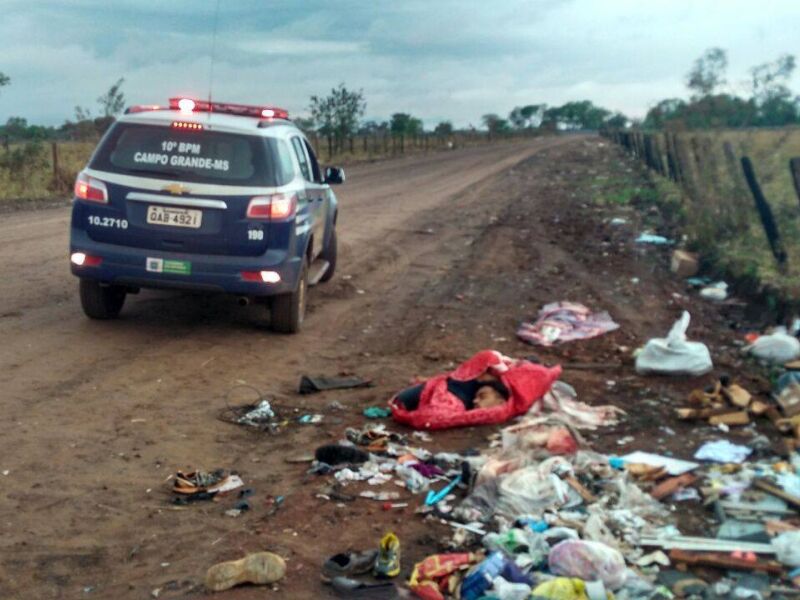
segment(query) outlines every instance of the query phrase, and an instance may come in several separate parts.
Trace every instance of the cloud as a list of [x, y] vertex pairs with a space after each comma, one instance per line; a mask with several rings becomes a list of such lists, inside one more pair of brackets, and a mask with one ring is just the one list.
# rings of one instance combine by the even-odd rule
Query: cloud
[[516, 105], [545, 102], [552, 105], [586, 97], [611, 109], [639, 117], [660, 98], [686, 95], [683, 77], [694, 59], [710, 45], [729, 49], [732, 88], [746, 79], [749, 67], [796, 48], [796, 0], [777, 0], [756, 6], [749, 1], [639, 0], [504, 0], [498, 3], [473, 0], [407, 0], [391, 3], [382, 2], [307, 0], [301, 3], [258, 0], [221, 2], [217, 21], [215, 2], [139, 0], [72, 0], [68, 2], [3, 0], [4, 16], [0, 24], [0, 70], [12, 76], [12, 85], [0, 91], [0, 122], [15, 114], [36, 122], [56, 124], [71, 116], [74, 105], [96, 106], [95, 99], [119, 77], [125, 77], [124, 91], [130, 103], [154, 103], [179, 93], [207, 96], [211, 70], [210, 57], [215, 28], [216, 42], [213, 89], [219, 99], [244, 102], [271, 102], [304, 114], [310, 95], [323, 93], [342, 82], [365, 93], [369, 118], [385, 119], [394, 112], [410, 112], [423, 118], [428, 126], [445, 117], [460, 125], [478, 122], [484, 112], [506, 113]]

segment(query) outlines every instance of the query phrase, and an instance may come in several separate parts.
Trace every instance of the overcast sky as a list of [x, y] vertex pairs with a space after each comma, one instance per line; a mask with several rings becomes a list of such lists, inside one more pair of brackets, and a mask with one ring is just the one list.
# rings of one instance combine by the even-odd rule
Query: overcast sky
[[[731, 91], [745, 92], [748, 68], [787, 52], [800, 54], [800, 0], [340, 0], [225, 0], [220, 3], [213, 82], [214, 96], [219, 100], [277, 104], [296, 114], [307, 113], [309, 95], [325, 93], [339, 82], [364, 91], [367, 102], [366, 118], [385, 119], [393, 112], [409, 112], [423, 118], [428, 126], [447, 118], [460, 126], [479, 123], [481, 115], [492, 111], [505, 116], [513, 106], [543, 102], [551, 105], [587, 98], [602, 106], [639, 117], [660, 98], [688, 95], [683, 80], [694, 59], [710, 46], [719, 46], [729, 51]], [[0, 90], [0, 122], [15, 114], [33, 122], [57, 125], [73, 115], [75, 104], [97, 109], [96, 98], [119, 77], [125, 77], [124, 92], [129, 103], [158, 103], [175, 94], [208, 96], [216, 0], [0, 0], [0, 70], [12, 78], [12, 86]], [[800, 77], [794, 75], [793, 90], [800, 93]]]

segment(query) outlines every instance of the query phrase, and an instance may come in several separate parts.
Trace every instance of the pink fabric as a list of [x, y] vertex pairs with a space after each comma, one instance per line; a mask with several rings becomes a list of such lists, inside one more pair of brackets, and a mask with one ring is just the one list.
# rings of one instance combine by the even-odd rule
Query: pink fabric
[[534, 323], [522, 323], [517, 332], [517, 337], [533, 345], [551, 346], [557, 343], [593, 338], [617, 329], [619, 325], [613, 321], [607, 312], [595, 313], [582, 304], [570, 302], [558, 302], [545, 305], [539, 312], [537, 319]]
[[[514, 360], [492, 350], [485, 350], [475, 355], [450, 373], [441, 374], [426, 381], [416, 410], [410, 411], [394, 399], [390, 403], [393, 419], [417, 429], [441, 429], [464, 426], [502, 423], [529, 410], [534, 402], [541, 399], [561, 373], [560, 366], [549, 368], [522, 360]], [[461, 381], [473, 380], [488, 372], [498, 378], [509, 390], [509, 398], [503, 405], [467, 410], [461, 400], [447, 389], [447, 377]]]

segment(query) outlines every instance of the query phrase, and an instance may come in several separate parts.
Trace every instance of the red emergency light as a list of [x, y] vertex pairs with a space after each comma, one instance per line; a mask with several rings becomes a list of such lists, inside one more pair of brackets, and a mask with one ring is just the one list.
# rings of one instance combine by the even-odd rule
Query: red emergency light
[[240, 104], [220, 102], [210, 102], [188, 98], [174, 97], [169, 99], [169, 106], [171, 110], [179, 110], [184, 113], [201, 112], [212, 112], [266, 119], [289, 119], [288, 113], [285, 109], [269, 106], [246, 105]]

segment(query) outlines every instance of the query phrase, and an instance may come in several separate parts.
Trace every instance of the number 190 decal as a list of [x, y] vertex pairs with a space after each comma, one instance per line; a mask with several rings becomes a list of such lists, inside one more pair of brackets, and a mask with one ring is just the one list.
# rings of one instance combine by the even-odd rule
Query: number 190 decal
[[94, 215], [89, 215], [88, 218], [89, 224], [94, 226], [127, 229], [128, 227], [128, 221], [125, 219], [121, 219], [109, 217], [102, 217]]
[[251, 229], [249, 230], [248, 231], [248, 240], [263, 240], [264, 238], [264, 231], [262, 230]]

